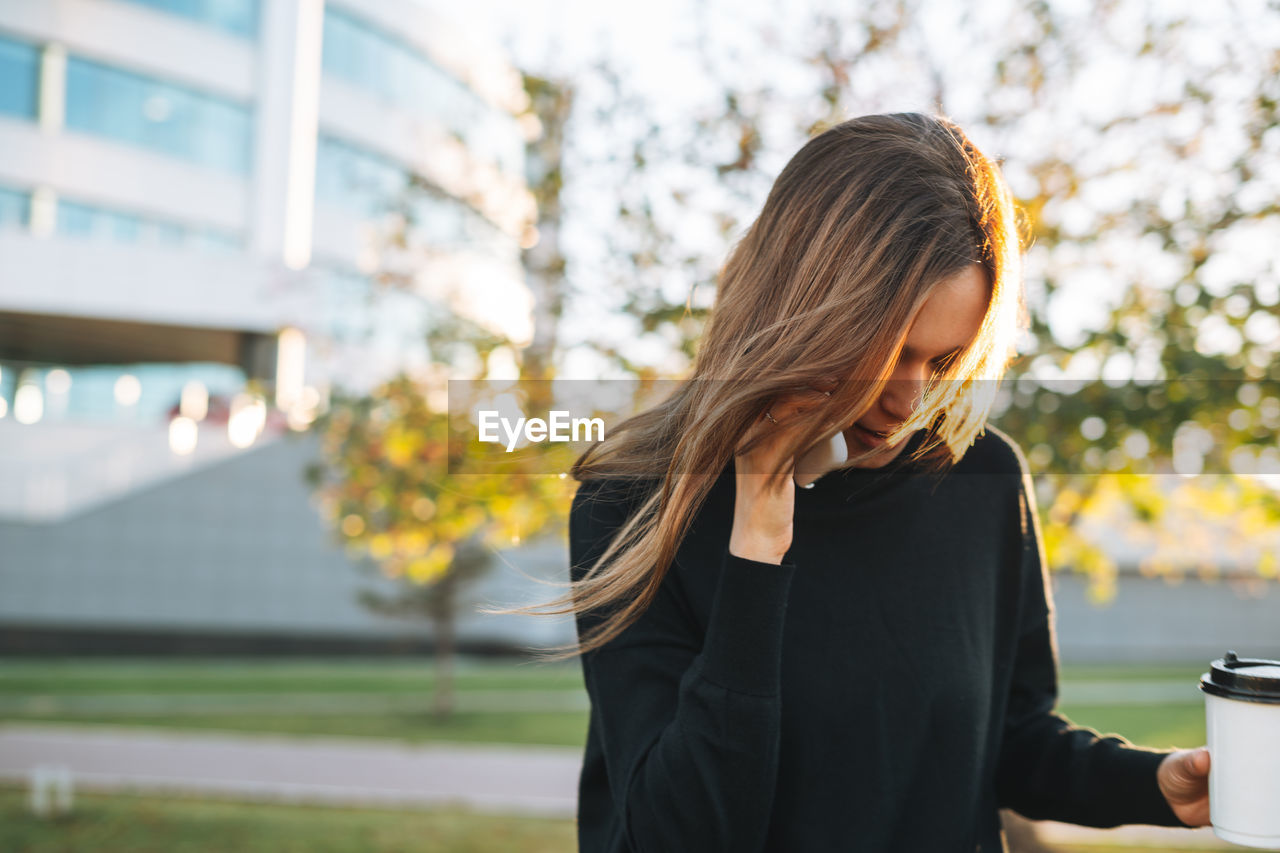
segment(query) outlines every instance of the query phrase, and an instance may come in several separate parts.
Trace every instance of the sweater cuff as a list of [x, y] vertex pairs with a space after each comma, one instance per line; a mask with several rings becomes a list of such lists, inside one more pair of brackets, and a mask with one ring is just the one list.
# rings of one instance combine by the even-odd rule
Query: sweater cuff
[[1188, 826], [1176, 816], [1160, 789], [1157, 779], [1157, 769], [1167, 755], [1177, 750], [1155, 750], [1129, 745], [1117, 747], [1110, 758], [1109, 795], [1116, 802], [1126, 802], [1129, 813], [1124, 817], [1124, 823], [1176, 827]]
[[796, 564], [785, 560], [780, 564], [761, 562], [734, 555], [725, 547], [721, 572], [704, 642], [701, 671], [705, 678], [727, 689], [746, 694], [771, 696], [779, 694], [781, 671], [781, 654], [787, 602]]

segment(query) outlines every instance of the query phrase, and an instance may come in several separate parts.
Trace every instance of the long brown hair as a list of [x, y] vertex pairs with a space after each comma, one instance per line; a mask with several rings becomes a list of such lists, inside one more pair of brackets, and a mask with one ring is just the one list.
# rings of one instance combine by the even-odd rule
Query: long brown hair
[[1027, 322], [1020, 270], [1021, 240], [1017, 208], [995, 162], [980, 152], [959, 127], [946, 118], [916, 113], [858, 116], [812, 137], [792, 158], [775, 181], [759, 216], [732, 250], [718, 278], [715, 306], [697, 351], [692, 376], [664, 401], [623, 421], [579, 457], [569, 472], [579, 483], [603, 478], [655, 483], [597, 561], [559, 598], [536, 609], [543, 615], [610, 611], [573, 646], [558, 647], [540, 657], [557, 661], [599, 648], [631, 624], [654, 598], [690, 524], [747, 431], [777, 395], [795, 392], [831, 378], [842, 380], [813, 422], [798, 428], [773, 477], [780, 477], [795, 454], [854, 422], [873, 406], [888, 382], [913, 319], [938, 283], [974, 263], [986, 270], [990, 301], [976, 339], [928, 382], [915, 412], [889, 440], [927, 429], [916, 455], [927, 467], [944, 468], [958, 460], [984, 428], [998, 381], [1014, 356], [1015, 336]]

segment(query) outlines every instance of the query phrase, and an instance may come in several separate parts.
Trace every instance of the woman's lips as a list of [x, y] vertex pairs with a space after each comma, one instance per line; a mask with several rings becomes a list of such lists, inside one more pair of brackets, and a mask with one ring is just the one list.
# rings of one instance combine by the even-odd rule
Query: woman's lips
[[871, 448], [877, 448], [887, 446], [886, 440], [880, 436], [863, 427], [859, 424], [855, 423], [853, 427], [854, 434], [857, 439], [865, 445]]

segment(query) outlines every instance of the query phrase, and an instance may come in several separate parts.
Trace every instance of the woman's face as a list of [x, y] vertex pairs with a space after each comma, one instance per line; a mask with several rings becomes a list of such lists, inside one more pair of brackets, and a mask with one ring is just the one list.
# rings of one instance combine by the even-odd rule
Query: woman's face
[[886, 434], [909, 418], [919, 404], [924, 385], [939, 368], [942, 361], [951, 354], [967, 347], [977, 335], [989, 301], [989, 286], [985, 271], [977, 263], [940, 282], [920, 310], [908, 333], [901, 357], [884, 392], [867, 413], [842, 433], [852, 456], [878, 447], [878, 451], [856, 467], [881, 468], [898, 456], [907, 443], [906, 437], [893, 446], [887, 445], [870, 435], [868, 431]]

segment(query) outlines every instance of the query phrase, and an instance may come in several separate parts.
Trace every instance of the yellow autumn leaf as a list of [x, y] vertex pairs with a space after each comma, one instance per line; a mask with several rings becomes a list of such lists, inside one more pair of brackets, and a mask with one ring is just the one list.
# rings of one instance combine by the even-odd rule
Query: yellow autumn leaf
[[394, 547], [392, 537], [384, 533], [379, 533], [371, 537], [368, 544], [368, 548], [370, 556], [379, 561], [384, 560], [390, 556], [394, 551]]
[[1267, 532], [1269, 526], [1267, 513], [1263, 507], [1255, 504], [1246, 507], [1239, 512], [1238, 519], [1239, 531], [1243, 536], [1251, 538], [1259, 536]]
[[426, 584], [434, 582], [447, 571], [452, 560], [455, 548], [449, 543], [439, 543], [425, 555], [409, 561], [406, 569], [406, 573], [410, 580], [418, 584]]
[[403, 467], [411, 463], [416, 453], [418, 443], [412, 433], [401, 429], [389, 430], [384, 445], [384, 452], [388, 461], [395, 466]]
[[426, 553], [431, 541], [427, 534], [421, 529], [412, 529], [401, 535], [399, 542], [400, 549], [404, 554], [417, 556]]
[[1065, 488], [1056, 496], [1049, 514], [1052, 519], [1057, 522], [1063, 522], [1070, 517], [1081, 504], [1082, 498], [1079, 492], [1069, 488]]
[[1280, 573], [1280, 559], [1274, 551], [1266, 551], [1261, 556], [1257, 565], [1257, 571], [1260, 576], [1266, 578], [1276, 578], [1278, 573]]

